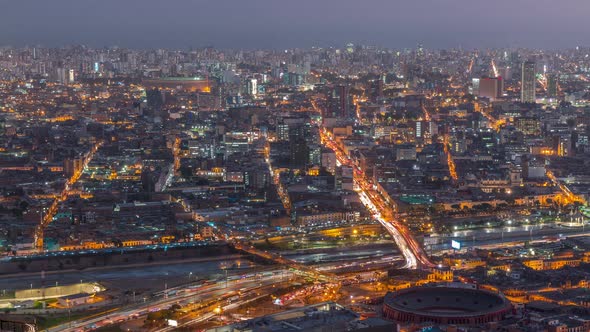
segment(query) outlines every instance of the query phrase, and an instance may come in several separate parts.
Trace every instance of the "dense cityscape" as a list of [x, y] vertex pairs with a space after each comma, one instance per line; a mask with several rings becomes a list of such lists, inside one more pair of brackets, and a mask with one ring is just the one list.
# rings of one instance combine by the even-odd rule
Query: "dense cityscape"
[[419, 44], [412, 48], [392, 49], [350, 43], [333, 47], [240, 50], [208, 47], [179, 50], [82, 47], [0, 47], [0, 293], [0, 331], [552, 331], [590, 332], [590, 232], [584, 228], [590, 219], [590, 47], [553, 50], [525, 49], [431, 49]]

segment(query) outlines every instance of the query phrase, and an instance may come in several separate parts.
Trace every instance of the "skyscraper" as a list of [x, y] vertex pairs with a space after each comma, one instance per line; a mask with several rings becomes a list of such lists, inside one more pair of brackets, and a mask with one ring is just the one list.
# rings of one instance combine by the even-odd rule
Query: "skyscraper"
[[336, 87], [335, 93], [338, 100], [338, 112], [340, 117], [347, 118], [350, 116], [351, 103], [350, 92], [350, 88], [344, 85], [340, 85]]
[[559, 78], [557, 74], [548, 74], [547, 77], [547, 97], [551, 98], [555, 98], [558, 94], [558, 90]]
[[531, 61], [526, 61], [522, 63], [521, 89], [521, 102], [526, 103], [534, 103], [536, 99], [535, 90], [535, 62]]
[[251, 95], [252, 96], [256, 96], [258, 91], [258, 84], [257, 79], [253, 78], [249, 78], [246, 83], [247, 87], [247, 94]]
[[483, 97], [488, 98], [491, 100], [495, 100], [502, 97], [503, 93], [503, 82], [502, 77], [496, 77], [492, 78], [486, 77], [482, 77], [484, 78], [479, 79], [478, 94], [479, 97]]

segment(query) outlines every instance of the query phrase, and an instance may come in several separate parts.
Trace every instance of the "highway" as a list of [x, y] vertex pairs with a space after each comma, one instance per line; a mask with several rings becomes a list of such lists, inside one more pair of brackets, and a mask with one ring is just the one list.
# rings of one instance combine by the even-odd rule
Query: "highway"
[[287, 266], [291, 268], [305, 276], [312, 278], [316, 280], [329, 281], [333, 281], [337, 280], [337, 276], [330, 273], [325, 272], [321, 272], [311, 267], [301, 264], [297, 262], [274, 253], [257, 249], [254, 246], [245, 244], [236, 241], [231, 245], [236, 249], [252, 255], [254, 255], [274, 262], [281, 265]]
[[423, 249], [414, 238], [407, 226], [402, 223], [394, 217], [395, 213], [395, 209], [392, 201], [384, 198], [382, 194], [378, 192], [373, 184], [368, 181], [363, 175], [363, 171], [353, 163], [336, 142], [332, 134], [325, 129], [321, 127], [320, 132], [322, 143], [327, 147], [333, 150], [339, 163], [353, 167], [353, 180], [358, 192], [362, 203], [373, 213], [373, 217], [382, 224], [385, 229], [390, 233], [406, 261], [404, 268], [413, 269], [420, 268], [429, 268], [434, 266]]
[[120, 308], [116, 308], [112, 311], [85, 319], [77, 320], [48, 329], [48, 332], [59, 332], [89, 331], [144, 316], [151, 312], [167, 309], [174, 304], [178, 304], [191, 310], [198, 309], [199, 314], [203, 314], [201, 307], [210, 308], [211, 306], [228, 309], [227, 303], [236, 306], [241, 302], [237, 299], [246, 298], [245, 294], [257, 290], [261, 293], [266, 290], [270, 291], [277, 284], [290, 278], [294, 275], [289, 271], [276, 270], [258, 274], [247, 275], [243, 279], [235, 275], [230, 282], [224, 278], [213, 283], [187, 286], [173, 288], [157, 293], [158, 299], [144, 299], [144, 302]]

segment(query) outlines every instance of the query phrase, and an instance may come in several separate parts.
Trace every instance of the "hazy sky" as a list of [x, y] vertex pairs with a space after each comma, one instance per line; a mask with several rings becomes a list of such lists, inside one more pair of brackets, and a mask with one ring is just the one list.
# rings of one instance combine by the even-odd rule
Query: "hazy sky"
[[74, 44], [85, 44], [93, 46], [118, 46], [140, 48], [156, 48], [160, 47], [181, 48], [211, 46], [222, 48], [275, 48], [325, 46], [340, 46], [347, 42], [361, 43], [395, 48], [412, 47], [421, 42], [427, 48], [463, 47], [469, 48], [504, 47], [536, 47], [549, 49], [590, 45], [590, 0], [99, 0], [0, 0], [0, 45], [22, 46], [27, 45], [60, 46]]

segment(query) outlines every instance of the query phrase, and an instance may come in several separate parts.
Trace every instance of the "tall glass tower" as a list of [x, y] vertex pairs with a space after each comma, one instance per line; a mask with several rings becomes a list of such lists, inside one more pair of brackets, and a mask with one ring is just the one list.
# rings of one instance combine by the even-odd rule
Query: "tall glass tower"
[[521, 91], [521, 102], [526, 103], [534, 103], [536, 98], [535, 91], [535, 85], [536, 81], [535, 76], [535, 62], [531, 61], [526, 61], [522, 63]]

